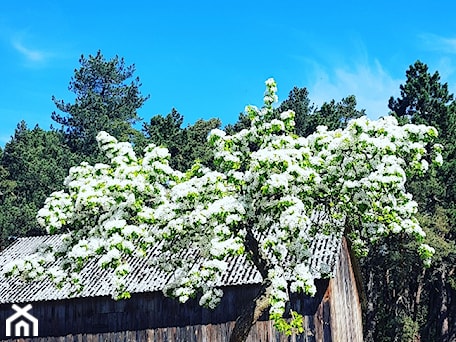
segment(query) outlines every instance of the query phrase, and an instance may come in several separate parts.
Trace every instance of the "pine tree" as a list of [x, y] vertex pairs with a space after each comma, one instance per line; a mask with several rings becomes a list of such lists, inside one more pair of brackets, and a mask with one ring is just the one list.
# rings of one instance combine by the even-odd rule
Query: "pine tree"
[[134, 76], [135, 65], [126, 66], [124, 59], [117, 56], [107, 61], [99, 50], [95, 56], [91, 55], [87, 58], [82, 55], [79, 61], [82, 66], [75, 71], [69, 85], [69, 90], [73, 92], [76, 96], [74, 103], [66, 103], [62, 100], [57, 100], [54, 96], [52, 99], [57, 107], [63, 114], [52, 112], [52, 119], [62, 126], [62, 130], [65, 134], [67, 143], [73, 152], [82, 153], [83, 157], [92, 157], [98, 155], [98, 148], [95, 138], [98, 132], [104, 130], [115, 136], [119, 139], [131, 141], [136, 133], [132, 125], [140, 120], [137, 111], [149, 97], [142, 96], [139, 89], [141, 85], [139, 78]]

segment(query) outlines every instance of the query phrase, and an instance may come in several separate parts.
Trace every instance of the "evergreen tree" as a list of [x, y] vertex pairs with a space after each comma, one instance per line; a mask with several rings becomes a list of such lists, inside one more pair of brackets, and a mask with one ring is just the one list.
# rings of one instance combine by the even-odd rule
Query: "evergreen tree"
[[183, 130], [182, 126], [184, 118], [175, 108], [172, 108], [171, 112], [165, 116], [160, 115], [156, 115], [150, 119], [150, 121], [143, 124], [143, 131], [145, 138], [145, 140], [139, 144], [141, 151], [149, 143], [153, 143], [159, 146], [163, 146], [167, 147], [172, 157], [171, 161], [171, 165], [179, 169], [179, 165], [182, 164], [185, 157], [182, 153], [182, 148], [186, 142], [185, 142]]
[[456, 105], [454, 95], [449, 93], [448, 84], [440, 82], [440, 77], [437, 71], [432, 74], [428, 71], [428, 66], [420, 61], [416, 61], [407, 71], [405, 84], [400, 86], [401, 96], [395, 100], [392, 96], [389, 101], [389, 107], [392, 112], [401, 122], [406, 123], [424, 124], [436, 127], [439, 133], [438, 141], [444, 146], [444, 154], [445, 164], [433, 177], [424, 179], [418, 177], [408, 184], [420, 204], [429, 212], [434, 212], [437, 205], [442, 205], [450, 209], [456, 201], [456, 178], [454, 174], [456, 167], [455, 139]]
[[150, 123], [143, 123], [143, 131], [145, 139], [139, 143], [141, 150], [147, 143], [153, 143], [157, 145], [167, 147], [172, 157], [170, 161], [170, 165], [178, 170], [185, 171], [190, 168], [195, 160], [199, 160], [203, 164], [207, 166], [212, 166], [212, 151], [207, 141], [207, 137], [211, 130], [220, 127], [221, 123], [219, 119], [213, 118], [209, 120], [198, 119], [193, 125], [182, 128], [184, 118], [174, 107], [171, 112], [165, 116], [157, 115], [151, 118]]
[[396, 238], [388, 241], [389, 254], [381, 246], [363, 262], [363, 273], [365, 280], [367, 303], [365, 314], [365, 341], [456, 341], [456, 301], [451, 299], [456, 297], [456, 252], [454, 219], [455, 215], [455, 184], [454, 123], [456, 111], [453, 94], [449, 93], [447, 83], [441, 84], [438, 72], [431, 74], [426, 64], [416, 61], [406, 72], [406, 83], [400, 86], [401, 96], [395, 99], [391, 97], [389, 101], [389, 107], [392, 112], [402, 123], [409, 123], [431, 125], [437, 128], [439, 132], [438, 142], [444, 145], [444, 166], [438, 170], [433, 169], [432, 163], [426, 177], [419, 174], [409, 180], [406, 185], [413, 195], [423, 213], [419, 218], [431, 244], [438, 252], [430, 269], [426, 271], [419, 267], [417, 258], [400, 247], [402, 242]]
[[422, 62], [418, 60], [406, 70], [406, 81], [404, 85], [400, 85], [400, 89], [401, 93], [400, 97], [395, 99], [392, 96], [389, 101], [388, 107], [399, 120], [404, 123], [424, 124], [431, 125], [437, 128], [442, 137], [448, 136], [448, 130], [450, 126], [450, 121], [454, 122], [452, 110], [454, 110], [451, 105], [455, 96], [449, 92], [447, 83], [442, 84], [440, 81], [440, 76], [437, 71], [432, 74], [429, 73], [428, 66]]
[[236, 123], [226, 125], [224, 129], [227, 133], [231, 135], [241, 131], [243, 129], [248, 129], [250, 126], [250, 120], [248, 116], [244, 113], [241, 112], [238, 117], [238, 119]]
[[21, 121], [17, 126], [15, 133], [11, 140], [6, 144], [0, 160], [0, 188], [1, 192], [0, 203], [0, 225], [2, 229], [2, 237], [5, 243], [9, 236], [20, 236], [40, 233], [36, 221], [36, 215], [39, 208], [43, 205], [44, 201], [49, 194], [61, 187], [70, 167], [76, 163], [76, 155], [64, 144], [62, 134], [54, 131], [45, 131], [37, 126], [30, 131], [25, 122]]
[[69, 85], [69, 90], [73, 92], [76, 96], [74, 103], [66, 103], [62, 100], [57, 100], [54, 96], [52, 99], [57, 107], [63, 114], [52, 112], [52, 119], [62, 126], [62, 130], [65, 134], [65, 140], [73, 152], [81, 153], [84, 160], [95, 158], [98, 154], [98, 147], [95, 138], [99, 131], [106, 131], [124, 141], [131, 141], [136, 133], [132, 125], [140, 120], [137, 111], [149, 97], [142, 96], [139, 89], [141, 85], [139, 78], [134, 76], [135, 65], [126, 66], [123, 58], [117, 56], [107, 61], [99, 50], [95, 56], [91, 55], [87, 58], [82, 55], [79, 61], [82, 66], [75, 71]]
[[333, 130], [341, 128], [345, 128], [347, 124], [350, 119], [354, 119], [366, 115], [364, 109], [358, 111], [356, 108], [357, 103], [355, 95], [349, 95], [341, 100], [340, 102], [336, 102], [335, 100], [331, 100], [329, 103], [325, 102], [322, 106], [313, 113], [312, 117], [314, 126], [323, 125], [328, 127], [328, 129]]
[[305, 88], [299, 88], [295, 86], [289, 93], [288, 98], [281, 103], [279, 107], [275, 111], [277, 115], [282, 112], [289, 110], [293, 110], [295, 113], [295, 131], [297, 135], [303, 136], [307, 136], [315, 131], [317, 125], [312, 115], [312, 112], [314, 108], [310, 103], [308, 90]]
[[199, 160], [204, 165], [208, 167], [214, 167], [213, 160], [214, 159], [213, 150], [208, 141], [209, 134], [213, 129], [220, 128], [222, 122], [217, 118], [212, 118], [208, 120], [199, 119], [192, 125], [185, 128], [185, 138], [186, 142], [182, 150], [184, 156], [188, 156], [186, 159], [185, 164], [183, 164], [183, 169], [189, 169], [193, 164], [195, 160]]

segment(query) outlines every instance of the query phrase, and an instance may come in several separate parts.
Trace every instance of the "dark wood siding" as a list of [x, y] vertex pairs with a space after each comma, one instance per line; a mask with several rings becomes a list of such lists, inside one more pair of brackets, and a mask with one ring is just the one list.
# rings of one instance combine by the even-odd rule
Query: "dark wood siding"
[[[186, 329], [201, 337], [202, 326], [208, 325], [204, 330], [206, 334], [213, 334], [213, 330], [221, 329], [220, 335], [234, 322], [244, 308], [244, 304], [249, 302], [257, 295], [258, 285], [246, 285], [237, 287], [227, 287], [222, 301], [215, 310], [204, 309], [198, 305], [197, 300], [190, 300], [184, 304], [180, 304], [177, 300], [165, 297], [161, 292], [138, 294], [133, 294], [131, 299], [115, 301], [108, 297], [78, 298], [59, 301], [36, 302], [32, 304], [31, 314], [39, 320], [39, 336], [60, 336], [84, 334], [97, 334], [114, 333], [128, 331], [144, 331], [148, 329], [157, 329], [157, 334], [182, 334]], [[326, 290], [329, 280], [320, 280], [317, 285], [318, 291], [316, 297], [300, 296], [294, 296], [292, 301], [294, 309], [312, 318]], [[0, 322], [5, 322], [6, 318], [14, 313], [10, 305], [2, 304], [0, 308]], [[6, 338], [4, 328], [0, 333], [0, 338]], [[261, 320], [266, 321], [269, 314], [265, 313]], [[258, 332], [260, 337], [262, 332]]]
[[[105, 342], [124, 341], [133, 342], [137, 341], [144, 342], [223, 342], [229, 340], [230, 333], [234, 326], [234, 322], [228, 322], [215, 325], [210, 324], [206, 325], [198, 325], [183, 327], [172, 327], [132, 331], [110, 332], [106, 333], [92, 334], [85, 333], [56, 337], [44, 337], [9, 340], [4, 341], [37, 342]], [[254, 325], [246, 342], [318, 342], [323, 340], [309, 331], [303, 334], [287, 336], [278, 332], [273, 326], [272, 321], [260, 321]]]

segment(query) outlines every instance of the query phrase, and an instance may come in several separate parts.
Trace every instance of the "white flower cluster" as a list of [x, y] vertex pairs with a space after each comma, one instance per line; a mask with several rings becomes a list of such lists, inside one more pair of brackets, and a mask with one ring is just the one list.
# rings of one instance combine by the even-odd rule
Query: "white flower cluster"
[[277, 266], [270, 270], [268, 276], [271, 281], [271, 288], [270, 301], [271, 305], [270, 310], [270, 315], [273, 317], [282, 317], [285, 311], [286, 304], [289, 299], [289, 295], [287, 289], [288, 285], [284, 270], [279, 266]]
[[22, 259], [18, 259], [14, 260], [2, 266], [1, 273], [10, 276], [19, 276], [25, 280], [38, 280], [43, 279], [46, 275], [47, 270], [46, 265], [51, 263], [55, 261], [54, 255], [51, 251], [46, 249], [45, 251], [39, 251]]
[[[111, 163], [91, 165], [84, 163], [71, 169], [65, 183], [65, 190], [53, 193], [38, 214], [38, 222], [51, 233], [66, 229], [70, 232], [64, 236], [60, 250], [66, 255], [60, 266], [47, 269], [41, 256], [19, 261], [6, 267], [2, 272], [34, 278], [48, 273], [58, 284], [67, 280], [78, 284], [78, 274], [88, 261], [97, 256], [99, 267], [112, 268], [116, 289], [115, 296], [128, 297], [125, 281], [130, 266], [125, 262], [127, 255], [144, 255], [150, 245], [160, 249], [159, 261], [174, 277], [164, 291], [183, 302], [202, 293], [199, 304], [214, 308], [222, 295], [217, 283], [226, 268], [226, 257], [247, 254], [249, 259], [259, 258], [272, 284], [270, 299], [272, 319], [281, 321], [290, 292], [304, 292], [313, 296], [316, 290], [312, 280], [319, 275], [308, 267], [310, 242], [317, 233], [343, 235], [346, 222], [356, 222], [350, 237], [359, 251], [367, 250], [370, 242], [391, 234], [403, 234], [422, 243], [425, 236], [415, 217], [417, 206], [405, 188], [406, 177], [417, 172], [425, 172], [431, 163], [442, 164], [441, 145], [429, 145], [438, 133], [431, 127], [410, 125], [400, 126], [394, 118], [389, 117], [374, 121], [362, 118], [351, 121], [346, 129], [331, 131], [322, 126], [307, 138], [293, 135], [295, 113], [290, 110], [275, 116], [273, 106], [277, 99], [277, 85], [272, 78], [266, 82], [265, 106], [261, 109], [251, 106], [246, 108], [252, 126], [231, 136], [216, 128], [208, 137], [214, 149], [217, 171], [210, 170], [197, 163], [184, 174], [172, 169], [168, 162], [170, 155], [166, 148], [150, 145], [145, 149], [143, 158], [137, 158], [130, 144], [120, 142], [103, 131], [96, 138]], [[418, 250], [427, 265], [435, 251], [423, 243]], [[258, 250], [251, 249], [255, 242]]]
[[298, 264], [295, 268], [293, 273], [295, 280], [291, 282], [290, 288], [292, 292], [301, 292], [306, 293], [312, 296], [316, 293], [316, 289], [315, 285], [313, 281], [313, 276], [310, 271], [308, 265], [304, 264]]

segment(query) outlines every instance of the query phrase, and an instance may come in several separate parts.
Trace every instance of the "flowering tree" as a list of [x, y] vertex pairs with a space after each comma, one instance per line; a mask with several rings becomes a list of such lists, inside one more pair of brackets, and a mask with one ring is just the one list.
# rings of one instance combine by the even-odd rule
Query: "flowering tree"
[[[28, 279], [50, 276], [58, 286], [68, 282], [82, 287], [78, 274], [88, 261], [97, 256], [101, 268], [114, 268], [115, 298], [129, 298], [124, 281], [129, 269], [125, 256], [132, 254], [144, 255], [150, 245], [159, 246], [164, 267], [174, 275], [165, 292], [183, 302], [201, 292], [200, 304], [214, 308], [224, 293], [217, 286], [217, 279], [226, 267], [225, 257], [246, 254], [263, 278], [260, 291], [251, 306], [237, 321], [231, 341], [244, 341], [251, 327], [266, 308], [281, 331], [302, 330], [302, 316], [291, 311], [291, 322], [283, 318], [290, 291], [313, 295], [316, 290], [313, 279], [322, 276], [309, 270], [307, 248], [316, 233], [347, 235], [358, 253], [367, 253], [370, 243], [391, 234], [401, 234], [421, 243], [417, 251], [428, 266], [434, 250], [423, 242], [425, 235], [415, 217], [417, 206], [405, 189], [406, 177], [415, 172], [425, 172], [430, 162], [442, 164], [441, 145], [430, 146], [438, 131], [431, 127], [412, 125], [399, 126], [392, 116], [373, 122], [364, 117], [351, 121], [345, 130], [328, 131], [324, 126], [306, 138], [293, 135], [294, 113], [290, 111], [283, 112], [278, 119], [273, 119], [273, 103], [277, 101], [275, 80], [266, 80], [265, 105], [262, 109], [250, 106], [246, 108], [252, 126], [231, 136], [218, 129], [212, 130], [209, 140], [215, 151], [216, 170], [210, 170], [197, 163], [184, 174], [171, 168], [167, 149], [151, 145], [146, 148], [142, 159], [138, 159], [129, 143], [120, 142], [103, 131], [97, 137], [101, 148], [110, 160], [110, 164], [83, 164], [72, 168], [65, 182], [65, 190], [53, 193], [38, 214], [38, 221], [50, 233], [66, 231], [61, 250], [13, 262], [4, 270], [8, 275], [21, 274]], [[58, 251], [60, 266], [44, 269], [44, 263], [53, 259]], [[199, 252], [191, 255], [184, 253], [190, 246]]]

